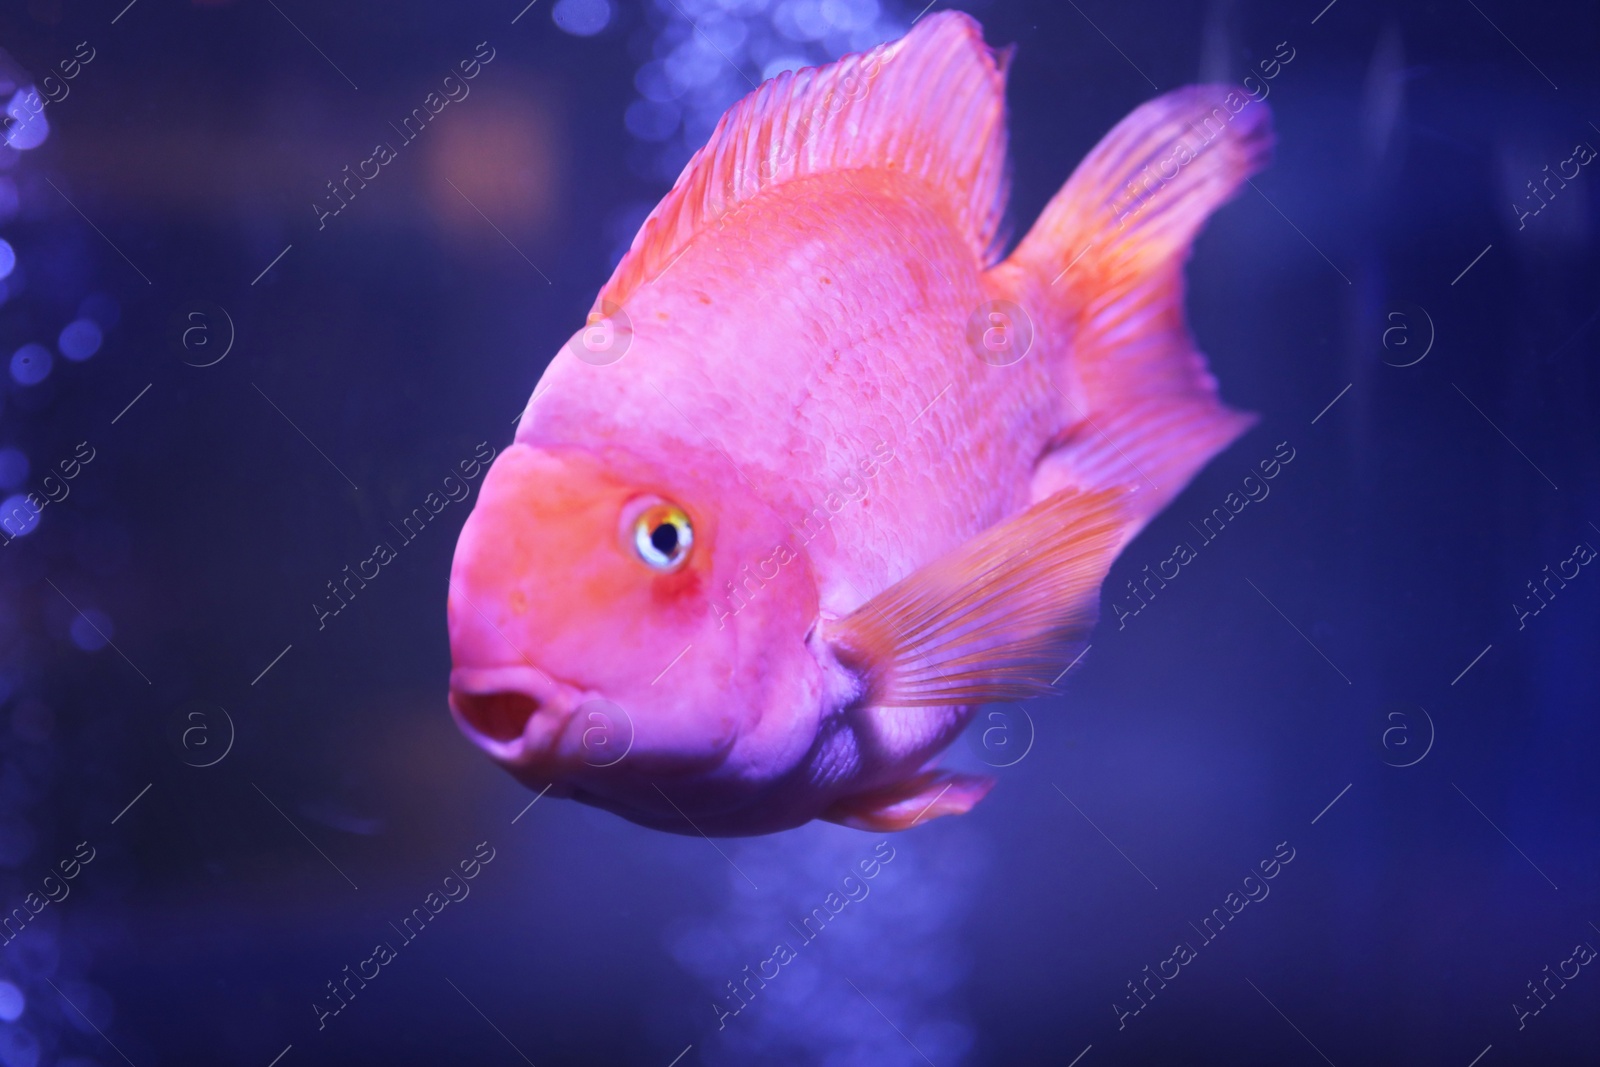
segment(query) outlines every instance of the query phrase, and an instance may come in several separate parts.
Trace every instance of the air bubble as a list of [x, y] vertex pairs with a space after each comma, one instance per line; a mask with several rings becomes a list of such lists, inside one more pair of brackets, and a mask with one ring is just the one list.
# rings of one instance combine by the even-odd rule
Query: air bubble
[[9, 369], [14, 380], [25, 386], [35, 385], [47, 378], [52, 368], [53, 358], [49, 350], [42, 345], [36, 344], [28, 344], [17, 350], [12, 357]]
[[552, 10], [552, 20], [560, 29], [575, 36], [588, 37], [600, 33], [611, 22], [612, 12], [608, 0], [558, 0]]
[[58, 340], [58, 348], [66, 358], [76, 362], [86, 360], [91, 357], [101, 348], [102, 334], [99, 326], [92, 319], [82, 318], [69, 323], [62, 331]]

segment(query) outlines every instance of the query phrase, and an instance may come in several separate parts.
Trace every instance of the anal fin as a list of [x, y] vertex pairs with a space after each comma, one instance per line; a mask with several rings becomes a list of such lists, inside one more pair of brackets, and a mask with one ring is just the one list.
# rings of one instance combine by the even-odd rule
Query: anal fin
[[945, 815], [965, 814], [988, 793], [995, 783], [993, 778], [940, 770], [927, 770], [885, 789], [844, 798], [835, 802], [822, 815], [823, 819], [859, 829], [878, 832], [906, 830], [919, 823]]

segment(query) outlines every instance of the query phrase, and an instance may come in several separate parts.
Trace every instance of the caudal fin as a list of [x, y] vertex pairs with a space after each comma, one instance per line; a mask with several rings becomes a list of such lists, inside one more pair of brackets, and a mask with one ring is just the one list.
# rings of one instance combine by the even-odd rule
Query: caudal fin
[[1195, 235], [1207, 217], [1268, 161], [1272, 140], [1267, 107], [1225, 86], [1184, 87], [1143, 105], [1118, 124], [1083, 161], [1006, 263], [1022, 269], [1053, 327], [1072, 339], [1064, 363], [1056, 372], [1066, 429], [1042, 464], [1033, 489], [1037, 500], [1069, 487], [1085, 490], [1124, 485], [1134, 490], [1124, 505], [1132, 522], [1124, 537], [1130, 538], [1185, 486], [1202, 465], [1252, 425], [1255, 417], [1227, 409], [1185, 323], [1183, 266]]

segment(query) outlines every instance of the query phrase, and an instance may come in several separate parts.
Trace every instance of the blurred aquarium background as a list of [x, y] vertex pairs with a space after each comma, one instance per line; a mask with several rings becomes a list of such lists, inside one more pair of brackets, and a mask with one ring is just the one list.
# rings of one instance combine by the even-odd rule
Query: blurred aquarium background
[[[639, 224], [725, 108], [765, 77], [898, 37], [923, 12], [894, 0], [565, 0], [308, 4], [300, 0], [13, 0], [0, 11], [0, 497], [0, 679], [0, 907], [25, 910], [0, 947], [0, 1065], [415, 1063], [750, 1064], [1544, 1064], [1600, 1062], [1600, 974], [1583, 959], [1600, 940], [1600, 576], [1572, 561], [1600, 541], [1600, 260], [1596, 256], [1600, 130], [1600, 12], [1593, 4], [1004, 0], [967, 4], [994, 46], [1016, 45], [1010, 72], [1013, 231], [1020, 235], [1098, 137], [1150, 95], [1201, 79], [1266, 84], [1278, 131], [1277, 161], [1205, 229], [1188, 270], [1190, 320], [1230, 403], [1262, 418], [1127, 549], [1107, 582], [1102, 626], [1056, 698], [987, 711], [946, 759], [1001, 779], [976, 811], [886, 839], [828, 824], [720, 844], [652, 832], [568, 801], [538, 803], [459, 736], [446, 711], [445, 576], [467, 504], [451, 504], [335, 617], [310, 606], [483, 443], [501, 449], [546, 361], [572, 334]], [[477, 59], [471, 86], [346, 203], [330, 191], [460, 64]], [[878, 877], [810, 942], [795, 930], [859, 862], [889, 853]], [[413, 943], [397, 927], [464, 860], [494, 857]], [[1276, 479], [1210, 542], [1197, 528], [1262, 461], [1289, 453]], [[1127, 591], [1188, 540], [1199, 556], [1146, 602]], [[371, 982], [334, 988], [384, 940], [403, 946]], [[802, 947], [769, 983], [747, 981], [782, 941]]]

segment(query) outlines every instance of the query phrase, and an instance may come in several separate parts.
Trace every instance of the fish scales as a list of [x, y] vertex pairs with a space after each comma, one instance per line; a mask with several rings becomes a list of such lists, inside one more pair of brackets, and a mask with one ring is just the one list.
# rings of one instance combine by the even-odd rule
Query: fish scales
[[[1049, 439], [1062, 428], [1064, 403], [1050, 386], [1045, 358], [1002, 367], [984, 362], [967, 341], [968, 321], [980, 303], [1009, 296], [983, 277], [966, 245], [908, 178], [868, 184], [855, 177], [820, 176], [767, 192], [716, 232], [693, 242], [665, 278], [636, 292], [630, 306], [635, 329], [628, 355], [601, 375], [565, 348], [546, 377], [552, 390], [518, 437], [530, 443], [577, 440], [647, 426], [667, 444], [702, 450], [708, 437], [754, 484], [754, 492], [795, 524], [839, 489], [839, 480], [881, 440], [890, 443], [897, 463], [872, 480], [866, 500], [840, 510], [814, 550], [831, 579], [823, 609], [844, 616], [875, 591], [971, 537], [1026, 501], [1028, 476]], [[768, 261], [761, 281], [781, 297], [761, 303], [757, 314], [736, 314], [701, 295], [746, 286], [750, 259]], [[773, 434], [732, 437], [729, 426], [773, 426]], [[796, 231], [806, 237], [798, 248], [790, 247]]]

